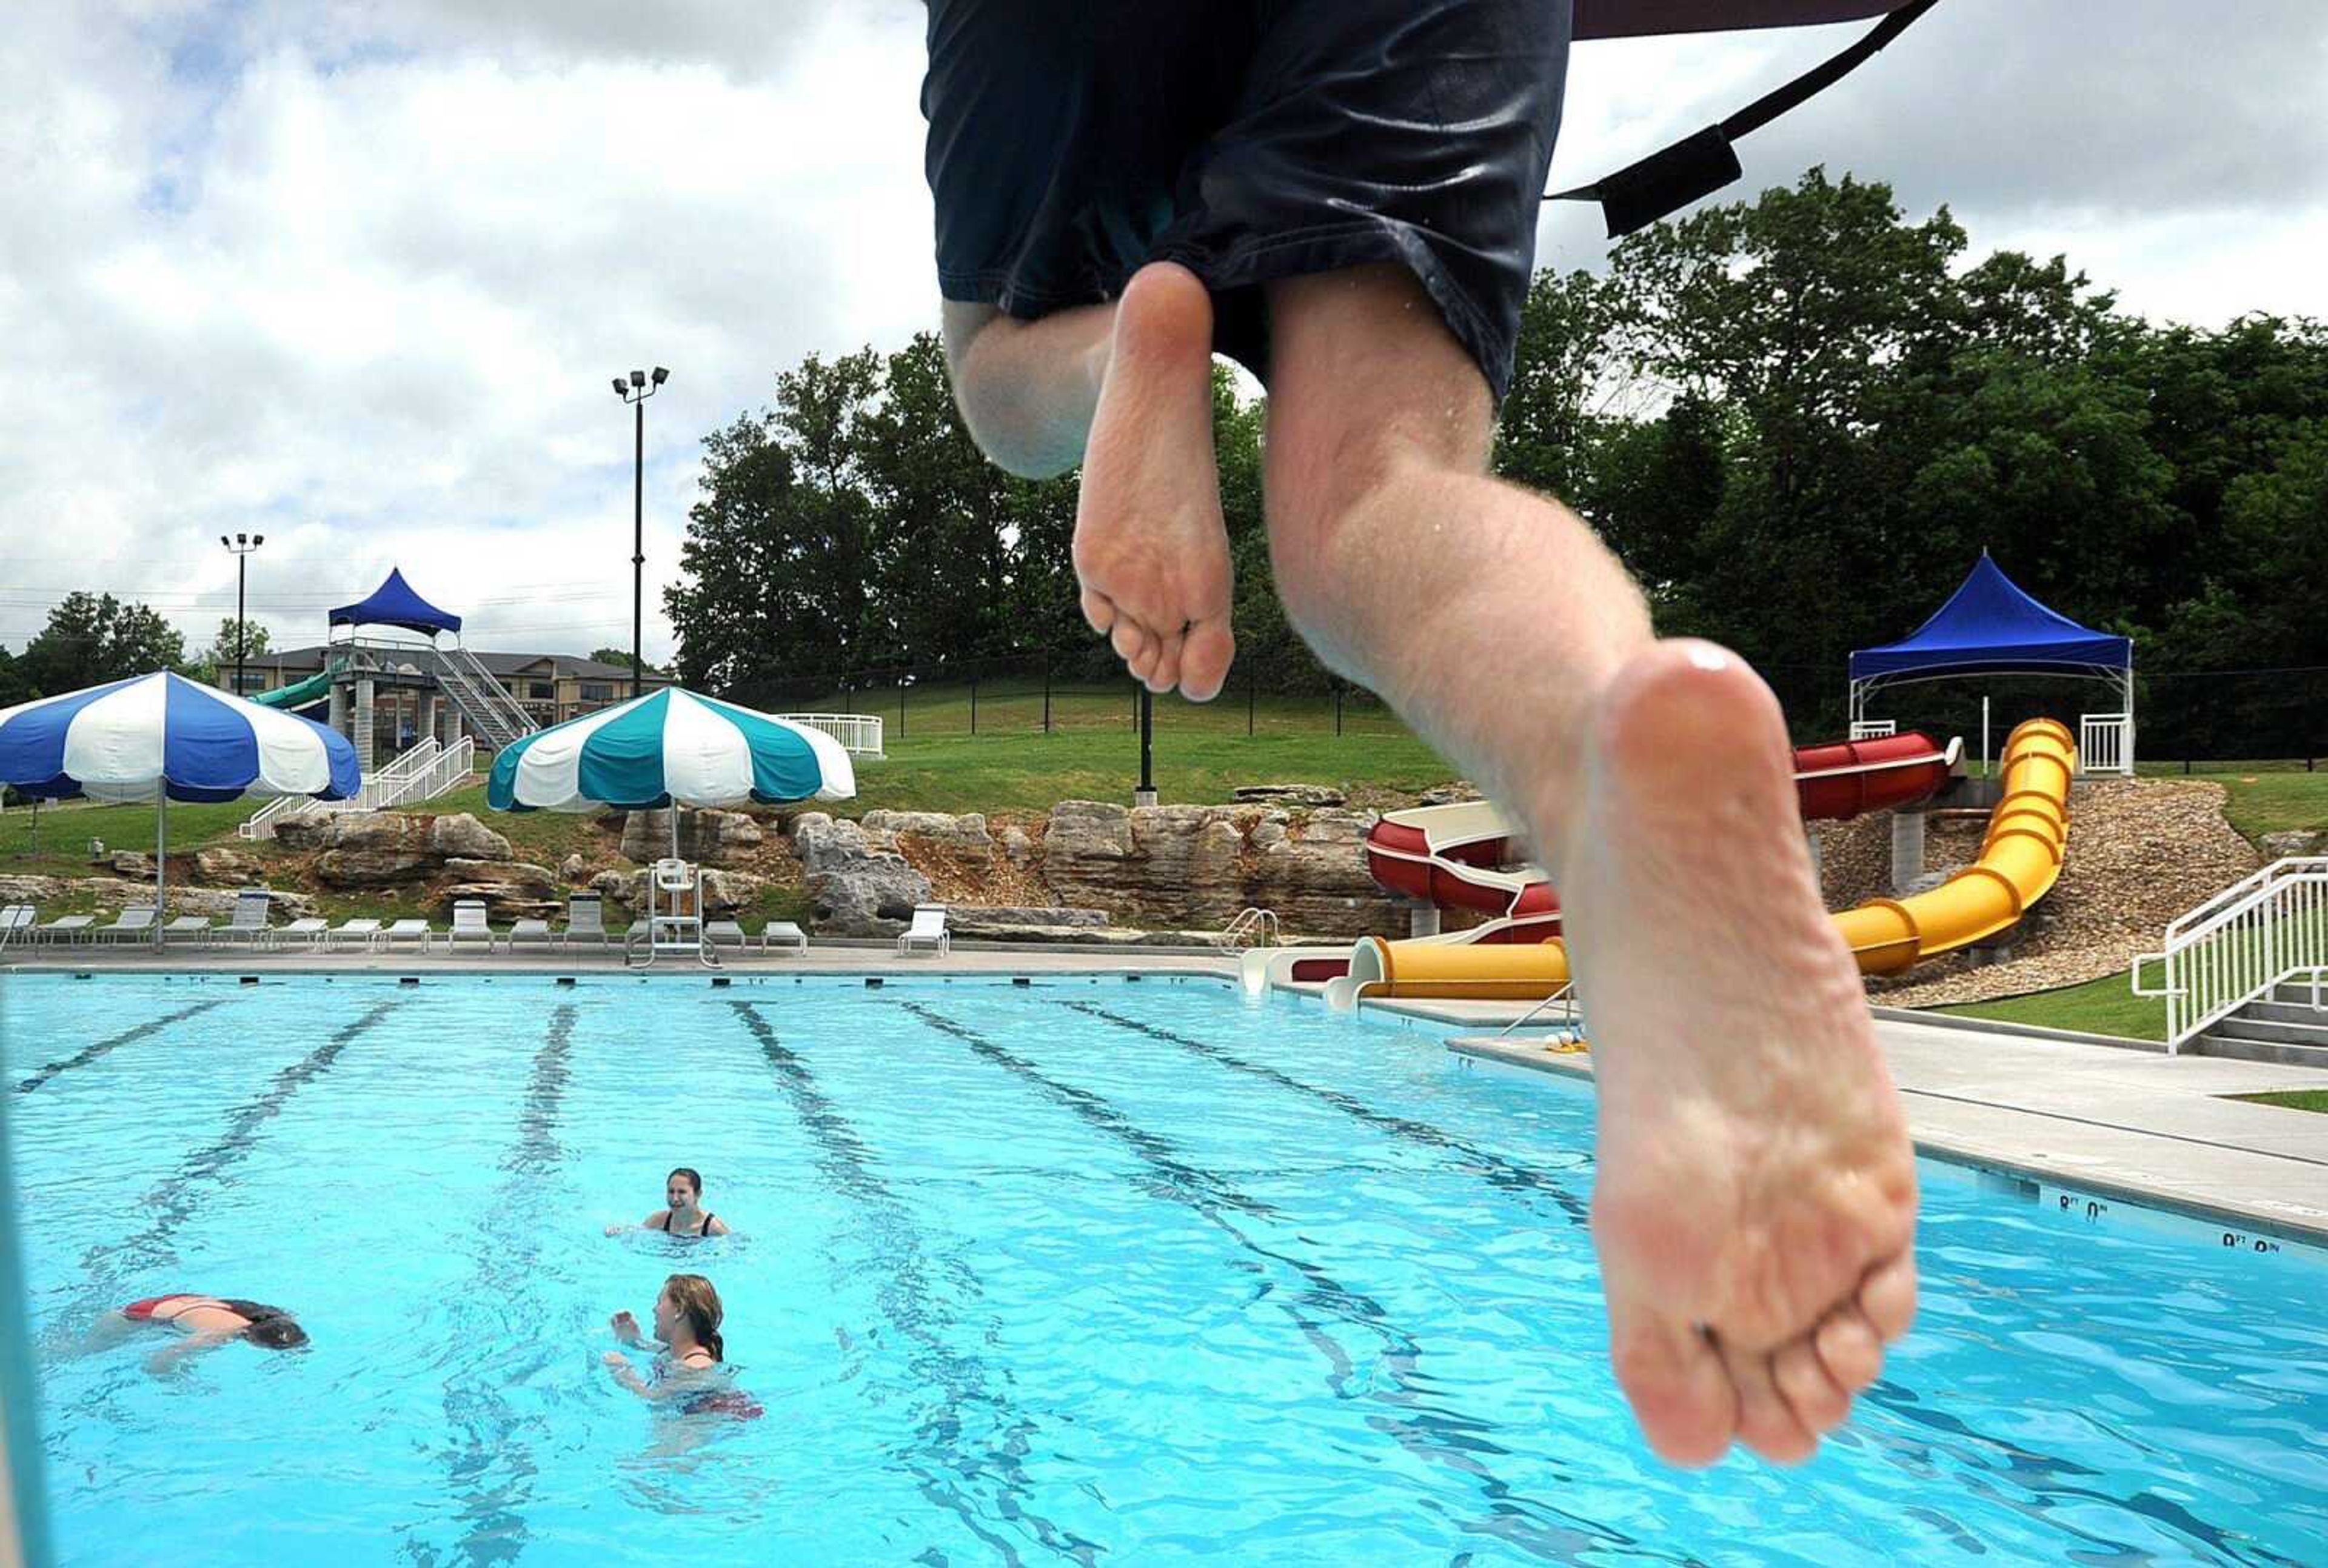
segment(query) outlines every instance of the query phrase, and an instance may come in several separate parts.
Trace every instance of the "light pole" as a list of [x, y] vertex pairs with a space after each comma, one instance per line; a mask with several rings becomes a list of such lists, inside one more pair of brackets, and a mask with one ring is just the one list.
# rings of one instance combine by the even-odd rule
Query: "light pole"
[[643, 694], [643, 402], [660, 389], [670, 376], [667, 369], [658, 366], [650, 373], [634, 369], [624, 377], [613, 378], [613, 387], [619, 398], [636, 410], [634, 472], [634, 668], [633, 696], [634, 699]]
[[221, 543], [238, 559], [238, 591], [236, 629], [236, 672], [233, 691], [238, 698], [244, 695], [245, 666], [247, 653], [247, 622], [244, 610], [248, 556], [263, 544], [264, 535], [238, 533], [230, 538], [221, 535]]

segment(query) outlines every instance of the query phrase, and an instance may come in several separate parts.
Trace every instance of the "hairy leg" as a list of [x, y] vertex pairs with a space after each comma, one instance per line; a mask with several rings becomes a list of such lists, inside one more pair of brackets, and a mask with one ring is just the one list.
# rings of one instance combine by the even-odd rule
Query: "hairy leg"
[[1272, 559], [1290, 615], [1329, 663], [1372, 688], [1519, 814], [1558, 881], [1597, 1054], [1600, 1159], [1594, 1212], [1618, 1376], [1654, 1447], [1676, 1462], [1710, 1463], [1735, 1440], [1782, 1461], [1806, 1457], [1875, 1374], [1882, 1343], [1903, 1332], [1914, 1304], [1912, 1158], [1851, 959], [1820, 908], [1796, 812], [1784, 725], [1767, 688], [1733, 656], [1705, 643], [1657, 642], [1640, 594], [1582, 521], [1554, 502], [1485, 476], [1492, 415], [1488, 388], [1413, 279], [1401, 268], [1369, 268], [1287, 281], [1272, 289], [1273, 381], [1266, 464]]

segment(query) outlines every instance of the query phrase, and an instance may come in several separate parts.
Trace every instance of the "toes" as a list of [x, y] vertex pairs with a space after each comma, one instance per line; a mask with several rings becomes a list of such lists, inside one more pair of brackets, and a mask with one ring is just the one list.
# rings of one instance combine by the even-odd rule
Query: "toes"
[[1721, 1362], [1738, 1394], [1737, 1436], [1739, 1441], [1764, 1459], [1781, 1464], [1799, 1463], [1816, 1451], [1816, 1441], [1798, 1419], [1775, 1384], [1769, 1354], [1751, 1349], [1721, 1345]]
[[1774, 1384], [1801, 1426], [1815, 1438], [1839, 1426], [1849, 1414], [1851, 1397], [1828, 1371], [1812, 1340], [1807, 1338], [1788, 1343], [1770, 1357]]
[[1114, 623], [1109, 634], [1112, 647], [1136, 676], [1140, 674], [1143, 661], [1152, 660], [1155, 642], [1138, 623], [1126, 616], [1120, 616]]
[[1862, 1283], [1858, 1295], [1859, 1307], [1882, 1340], [1887, 1344], [1904, 1333], [1915, 1316], [1917, 1291], [1915, 1265], [1912, 1251], [1903, 1251], [1900, 1255], [1871, 1271]]
[[1144, 677], [1149, 690], [1157, 694], [1167, 693], [1178, 685], [1181, 677], [1183, 638], [1178, 634], [1159, 637], [1159, 653], [1150, 669]]
[[1118, 614], [1112, 601], [1106, 596], [1084, 587], [1080, 594], [1080, 608], [1092, 630], [1103, 635], [1108, 634], [1118, 620]]
[[1873, 1324], [1855, 1303], [1845, 1303], [1833, 1310], [1818, 1328], [1812, 1342], [1829, 1377], [1846, 1394], [1855, 1394], [1873, 1384], [1880, 1371], [1883, 1356], [1882, 1340]]
[[1180, 685], [1184, 696], [1191, 701], [1206, 702], [1217, 696], [1225, 682], [1234, 656], [1234, 639], [1225, 617], [1196, 622], [1187, 632], [1180, 662]]
[[1612, 1362], [1617, 1377], [1653, 1450], [1669, 1463], [1694, 1468], [1711, 1464], [1726, 1451], [1737, 1429], [1738, 1396], [1710, 1339], [1685, 1323], [1676, 1323], [1638, 1307], [1621, 1307], [1610, 1302]]

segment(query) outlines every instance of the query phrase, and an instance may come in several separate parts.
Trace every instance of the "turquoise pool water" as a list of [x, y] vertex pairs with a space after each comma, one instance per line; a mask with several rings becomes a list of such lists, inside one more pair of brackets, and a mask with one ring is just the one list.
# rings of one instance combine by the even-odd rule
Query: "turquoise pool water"
[[[2315, 1253], [1927, 1162], [1924, 1315], [1850, 1429], [1798, 1472], [1738, 1460], [1695, 1477], [1662, 1469], [1635, 1438], [1610, 1378], [1584, 1215], [1591, 1180], [1590, 1095], [1579, 1085], [1457, 1062], [1431, 1036], [1196, 982], [739, 980], [501, 979], [15, 977], [0, 980], [0, 1032], [58, 1550], [64, 1563], [1147, 1563], [1211, 1554], [1239, 1563], [1762, 1562], [2321, 1562], [2328, 1559], [2328, 1267]], [[726, 1299], [728, 1353], [764, 1419], [660, 1415], [607, 1376], [604, 1321], [680, 1269], [709, 1274]], [[304, 1353], [221, 1349], [164, 1378], [141, 1366], [156, 1339], [79, 1354], [80, 1330], [103, 1309], [177, 1288], [246, 1295], [295, 1310], [314, 1336]], [[659, 1207], [664, 1171], [692, 1164], [737, 1235], [703, 1244], [603, 1231]]]

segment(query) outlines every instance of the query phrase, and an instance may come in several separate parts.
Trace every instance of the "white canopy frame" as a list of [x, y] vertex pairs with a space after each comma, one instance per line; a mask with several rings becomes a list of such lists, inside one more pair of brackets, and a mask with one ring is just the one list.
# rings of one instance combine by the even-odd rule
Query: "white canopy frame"
[[[2049, 668], [2017, 669], [1968, 658], [1962, 667], [1887, 672], [1854, 680], [1849, 682], [1849, 718], [1854, 735], [1867, 720], [1867, 706], [1872, 696], [1894, 687], [1938, 681], [1998, 678], [2027, 678], [2098, 682], [2111, 688], [2118, 699], [2116, 712], [2081, 715], [2079, 772], [2109, 772], [2133, 775], [2136, 753], [2136, 695], [2133, 665], [2069, 664]], [[2110, 726], [2117, 731], [2115, 753], [2098, 767], [2088, 755], [2087, 735], [2097, 723]]]

